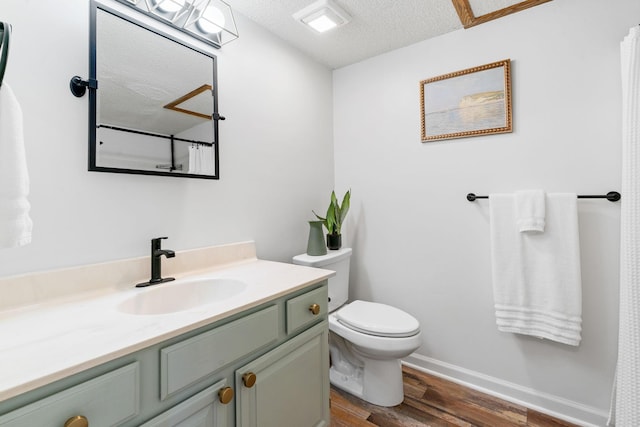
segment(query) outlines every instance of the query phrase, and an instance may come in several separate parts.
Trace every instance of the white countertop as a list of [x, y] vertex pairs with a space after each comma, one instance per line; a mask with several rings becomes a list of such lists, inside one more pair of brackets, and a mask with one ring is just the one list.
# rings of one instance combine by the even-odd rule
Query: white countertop
[[116, 287], [96, 290], [82, 294], [75, 298], [66, 298], [0, 311], [0, 402], [10, 398], [58, 380], [219, 320], [331, 277], [335, 272], [289, 264], [252, 259], [248, 259], [222, 266], [218, 266], [207, 272], [200, 270], [194, 277], [201, 276], [238, 279], [248, 284], [245, 291], [222, 301], [175, 313], [154, 315], [138, 315], [119, 312], [117, 308], [118, 304], [138, 293], [151, 291], [159, 286], [172, 286], [177, 282], [170, 282], [146, 288], [128, 288]]

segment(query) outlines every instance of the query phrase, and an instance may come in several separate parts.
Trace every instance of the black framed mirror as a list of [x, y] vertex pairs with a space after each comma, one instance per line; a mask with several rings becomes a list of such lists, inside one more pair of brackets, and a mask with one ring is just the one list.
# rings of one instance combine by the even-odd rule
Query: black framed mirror
[[89, 170], [93, 171], [213, 179], [219, 179], [218, 120], [223, 119], [218, 113], [216, 61], [215, 56], [188, 45], [153, 27], [148, 26], [130, 17], [92, 1], [90, 31], [90, 78], [98, 81], [98, 88], [89, 91]]

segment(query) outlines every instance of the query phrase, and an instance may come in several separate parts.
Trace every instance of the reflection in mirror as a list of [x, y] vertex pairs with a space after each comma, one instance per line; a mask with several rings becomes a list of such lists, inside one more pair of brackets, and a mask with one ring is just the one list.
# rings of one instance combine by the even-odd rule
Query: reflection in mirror
[[89, 170], [112, 172], [218, 179], [218, 145], [217, 112], [216, 58], [177, 41], [130, 19], [92, 3], [92, 53], [91, 74], [98, 82], [98, 90], [90, 92], [92, 109], [90, 123], [90, 149]]

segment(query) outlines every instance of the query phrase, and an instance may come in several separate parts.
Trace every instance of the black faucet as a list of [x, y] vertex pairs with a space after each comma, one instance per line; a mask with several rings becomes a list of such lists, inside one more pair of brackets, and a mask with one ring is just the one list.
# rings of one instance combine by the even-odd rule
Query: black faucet
[[174, 251], [161, 248], [161, 239], [167, 239], [167, 237], [159, 237], [151, 240], [151, 279], [147, 282], [137, 284], [136, 287], [144, 287], [162, 283], [175, 280], [173, 277], [165, 278], [161, 278], [161, 258], [163, 255], [170, 259], [176, 256]]

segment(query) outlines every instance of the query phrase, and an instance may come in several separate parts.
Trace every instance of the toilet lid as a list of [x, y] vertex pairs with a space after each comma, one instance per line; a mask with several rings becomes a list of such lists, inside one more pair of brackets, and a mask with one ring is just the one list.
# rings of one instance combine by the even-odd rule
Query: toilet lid
[[337, 319], [346, 326], [357, 331], [370, 335], [392, 337], [407, 337], [412, 336], [419, 332], [419, 322], [414, 317], [403, 311], [397, 308], [383, 304], [357, 300], [336, 311], [336, 315]]

